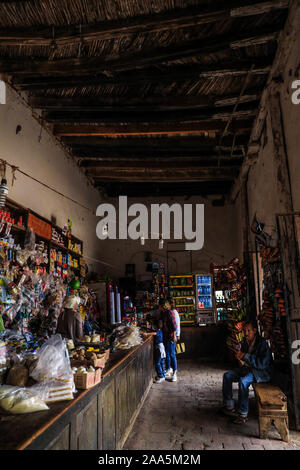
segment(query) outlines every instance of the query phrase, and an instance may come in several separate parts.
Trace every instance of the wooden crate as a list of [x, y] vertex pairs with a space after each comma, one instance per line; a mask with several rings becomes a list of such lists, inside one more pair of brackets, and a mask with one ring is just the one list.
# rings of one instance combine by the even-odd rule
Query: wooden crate
[[95, 384], [95, 372], [89, 372], [85, 374], [74, 374], [74, 379], [75, 387], [78, 389], [87, 389], [93, 387]]

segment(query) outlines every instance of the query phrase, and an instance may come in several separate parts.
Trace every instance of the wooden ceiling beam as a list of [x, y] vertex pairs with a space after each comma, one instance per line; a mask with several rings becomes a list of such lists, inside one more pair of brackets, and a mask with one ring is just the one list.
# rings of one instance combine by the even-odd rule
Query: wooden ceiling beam
[[84, 167], [84, 162], [89, 162], [107, 160], [124, 160], [124, 161], [137, 159], [138, 160], [143, 159], [144, 161], [157, 159], [158, 160], [164, 159], [169, 161], [173, 161], [182, 159], [209, 160], [220, 158], [220, 156], [224, 159], [239, 158], [243, 158], [243, 153], [241, 148], [236, 148], [233, 154], [231, 156], [231, 147], [225, 147], [206, 149], [202, 150], [201, 148], [192, 150], [186, 149], [173, 149], [171, 146], [170, 150], [155, 150], [145, 147], [139, 150], [133, 149], [122, 149], [114, 151], [105, 149], [103, 150], [95, 148], [87, 148], [69, 146], [74, 157], [80, 160]]
[[166, 169], [156, 168], [110, 168], [102, 168], [98, 174], [95, 170], [87, 173], [96, 183], [97, 179], [114, 181], [115, 180], [121, 181], [142, 182], [175, 181], [179, 182], [202, 181], [219, 181], [234, 180], [237, 176], [240, 170], [229, 168], [170, 168]]
[[117, 197], [121, 194], [125, 194], [129, 197], [162, 196], [170, 196], [179, 195], [183, 196], [192, 195], [199, 195], [224, 194], [228, 193], [234, 181], [227, 180], [229, 181], [182, 182], [177, 182], [176, 186], [168, 181], [151, 183], [152, 182], [133, 182], [135, 183], [128, 182], [116, 181], [110, 182], [106, 180], [97, 180], [94, 185], [98, 188], [104, 189], [109, 196], [113, 197]]
[[187, 166], [200, 168], [211, 167], [230, 167], [234, 168], [240, 166], [243, 160], [243, 156], [235, 157], [237, 156], [224, 158], [217, 155], [209, 156], [205, 155], [192, 158], [188, 156], [164, 158], [156, 157], [149, 159], [134, 157], [121, 157], [110, 159], [101, 157], [90, 159], [83, 159], [79, 160], [79, 166], [90, 170], [93, 169], [112, 167], [122, 167], [126, 165], [134, 167], [148, 167], [167, 168], [172, 168], [176, 163], [176, 167]]
[[[70, 136], [60, 138], [64, 144], [78, 150], [86, 149], [87, 152], [100, 151], [106, 151], [119, 152], [126, 151], [130, 152], [157, 151], [183, 152], [190, 151], [208, 151], [212, 150], [216, 151], [231, 148], [233, 141], [233, 136], [224, 136], [221, 147], [219, 144], [219, 138], [204, 136], [188, 136], [184, 138], [175, 136], [171, 137], [132, 137], [128, 139], [114, 137], [109, 139], [105, 136], [90, 136], [86, 137]], [[235, 148], [241, 148], [248, 144], [248, 137], [243, 135], [238, 135], [235, 139]]]
[[200, 110], [196, 109], [184, 110], [179, 110], [152, 112], [140, 112], [136, 110], [129, 112], [124, 111], [102, 112], [85, 111], [84, 107], [79, 111], [63, 111], [45, 112], [41, 115], [43, 120], [52, 123], [119, 123], [142, 122], [146, 123], [171, 122], [179, 122], [206, 121], [211, 119], [216, 120], [228, 120], [229, 118], [238, 119], [244, 119], [256, 116], [259, 101], [250, 104], [240, 105], [238, 110], [233, 111], [232, 106], [219, 108], [211, 108]]
[[92, 99], [76, 98], [59, 98], [37, 97], [30, 97], [28, 103], [32, 108], [50, 111], [70, 111], [74, 112], [84, 110], [85, 112], [90, 111], [115, 112], [134, 111], [159, 111], [179, 109], [189, 109], [211, 107], [231, 106], [237, 103], [247, 103], [259, 100], [263, 90], [260, 86], [255, 89], [249, 90], [241, 97], [237, 95], [227, 95], [229, 96], [215, 95], [156, 97], [135, 98], [129, 97], [105, 97], [98, 99], [96, 97]]
[[[189, 135], [203, 135], [208, 132], [208, 133], [213, 134], [217, 133], [224, 128], [224, 121], [205, 121], [197, 123], [180, 123], [140, 124], [108, 125], [80, 125], [58, 124], [53, 125], [53, 134], [57, 136], [126, 136], [133, 135], [137, 136], [148, 135], [174, 135], [178, 134]], [[232, 122], [227, 132], [241, 133], [250, 131], [252, 126], [252, 121], [247, 120], [247, 121]]]
[[162, 63], [185, 59], [213, 53], [222, 52], [244, 47], [262, 45], [268, 42], [277, 40], [280, 29], [265, 27], [252, 36], [249, 32], [243, 33], [210, 37], [191, 42], [181, 43], [175, 46], [163, 47], [152, 49], [143, 50], [135, 54], [107, 56], [72, 58], [53, 60], [28, 58], [24, 59], [18, 58], [12, 59], [0, 58], [0, 70], [5, 74], [11, 75], [22, 74], [32, 75], [35, 74], [59, 74], [74, 73], [76, 69], [83, 73], [124, 70], [130, 68], [154, 65], [158, 65]]
[[[272, 57], [254, 58], [250, 61], [243, 60], [226, 62], [221, 65], [209, 65], [201, 66], [197, 65], [180, 67], [174, 67], [159, 71], [137, 70], [125, 73], [119, 74], [113, 77], [108, 77], [104, 75], [96, 75], [92, 72], [88, 75], [84, 75], [76, 76], [76, 69], [71, 74], [60, 77], [35, 76], [31, 77], [19, 76], [14, 76], [11, 82], [17, 89], [27, 91], [33, 90], [34, 91], [49, 89], [59, 90], [77, 87], [100, 86], [112, 85], [117, 86], [132, 86], [151, 82], [156, 83], [169, 83], [192, 80], [198, 80], [245, 76], [253, 64], [252, 75], [255, 76], [268, 74], [271, 68], [272, 60]], [[77, 73], [81, 71], [77, 68]]]
[[116, 39], [128, 34], [155, 33], [176, 30], [189, 27], [193, 27], [218, 21], [223, 21], [232, 17], [242, 17], [253, 15], [265, 14], [273, 10], [284, 9], [288, 8], [288, 0], [258, 1], [254, 2], [249, 0], [245, 1], [227, 1], [225, 7], [220, 8], [220, 3], [214, 1], [213, 6], [204, 6], [179, 9], [159, 14], [107, 21], [91, 25], [77, 25], [69, 28], [59, 27], [36, 28], [32, 31], [28, 31], [28, 29], [10, 28], [0, 30], [0, 41], [2, 46], [50, 46], [54, 44], [58, 47], [76, 44], [82, 42]]

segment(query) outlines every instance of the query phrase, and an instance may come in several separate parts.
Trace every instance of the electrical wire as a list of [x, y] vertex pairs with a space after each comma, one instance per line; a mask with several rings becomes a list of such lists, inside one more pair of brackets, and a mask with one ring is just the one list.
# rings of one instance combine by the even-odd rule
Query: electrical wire
[[95, 211], [82, 204], [66, 195], [55, 189], [43, 182], [25, 172], [18, 167], [7, 162], [4, 158], [0, 156], [0, 161], [3, 165], [7, 165], [12, 169], [13, 179], [13, 183], [16, 178], [14, 173], [18, 172], [41, 185], [46, 188], [67, 199], [77, 205], [89, 211], [94, 215], [95, 215]]

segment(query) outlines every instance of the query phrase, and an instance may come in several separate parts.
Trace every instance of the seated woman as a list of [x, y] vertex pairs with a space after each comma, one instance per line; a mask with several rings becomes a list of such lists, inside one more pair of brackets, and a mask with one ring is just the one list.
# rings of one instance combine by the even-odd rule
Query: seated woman
[[[239, 361], [240, 367], [225, 373], [223, 377], [223, 389], [222, 387], [224, 407], [223, 410], [224, 414], [234, 417], [233, 423], [238, 424], [242, 424], [247, 421], [249, 400], [249, 386], [254, 382], [269, 382], [272, 374], [272, 354], [267, 341], [258, 334], [256, 324], [247, 321], [244, 325], [244, 339], [240, 350], [236, 354], [236, 359]], [[238, 405], [236, 410], [232, 392], [232, 382], [239, 382], [238, 397]]]

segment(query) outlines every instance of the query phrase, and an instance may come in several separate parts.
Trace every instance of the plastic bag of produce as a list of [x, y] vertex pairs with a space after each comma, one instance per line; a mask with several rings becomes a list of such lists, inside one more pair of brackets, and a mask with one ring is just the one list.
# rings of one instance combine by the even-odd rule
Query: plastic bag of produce
[[25, 387], [26, 384], [28, 380], [29, 374], [28, 369], [26, 366], [20, 365], [14, 365], [9, 371], [9, 373], [6, 382], [9, 385], [17, 386], [21, 387]]
[[116, 336], [114, 342], [114, 347], [117, 349], [129, 349], [142, 343], [143, 341], [140, 335], [140, 331], [139, 328], [131, 325], [127, 326], [121, 326], [116, 328], [115, 332]]
[[68, 352], [65, 340], [63, 340], [60, 334], [56, 334], [48, 339], [41, 347], [36, 356], [37, 359], [30, 372], [31, 377], [38, 382], [49, 381], [62, 377], [73, 377], [69, 359]]
[[1, 391], [2, 386], [0, 388], [0, 407], [5, 410], [13, 414], [18, 414], [29, 413], [37, 411], [45, 410], [49, 409], [45, 402], [35, 393], [31, 390], [25, 388], [15, 387]]

